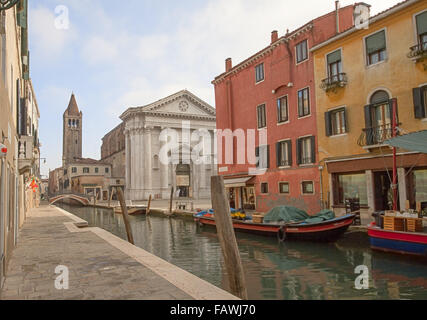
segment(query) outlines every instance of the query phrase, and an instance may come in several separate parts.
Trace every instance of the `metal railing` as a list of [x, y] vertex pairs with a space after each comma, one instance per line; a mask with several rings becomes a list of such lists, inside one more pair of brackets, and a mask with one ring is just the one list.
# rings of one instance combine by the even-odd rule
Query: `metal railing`
[[322, 82], [320, 86], [320, 88], [326, 91], [327, 91], [338, 88], [339, 87], [344, 87], [347, 83], [348, 82], [346, 73], [337, 73], [339, 74], [332, 75], [327, 78], [322, 80]]
[[364, 147], [364, 146], [381, 145], [384, 141], [392, 138], [393, 136], [392, 124], [387, 124], [385, 125], [384, 125], [368, 128], [363, 129], [363, 131], [358, 141], [358, 145]]
[[410, 46], [410, 51], [407, 56], [409, 57], [407, 58], [415, 59], [427, 56], [427, 42], [423, 42], [411, 47]]

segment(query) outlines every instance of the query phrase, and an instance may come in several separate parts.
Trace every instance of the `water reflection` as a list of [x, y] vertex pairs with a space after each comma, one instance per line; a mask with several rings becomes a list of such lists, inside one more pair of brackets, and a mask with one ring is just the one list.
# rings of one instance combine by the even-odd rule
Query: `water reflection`
[[[427, 299], [427, 266], [426, 262], [403, 256], [372, 252], [365, 244], [361, 245], [354, 243], [344, 245], [339, 242], [335, 244], [299, 242], [288, 242], [280, 245], [276, 239], [238, 233], [237, 238], [245, 273], [250, 299]], [[228, 291], [227, 275], [223, 264], [219, 242], [214, 228], [205, 227], [201, 228], [191, 221], [153, 216], [131, 216], [130, 220], [136, 245]], [[114, 214], [111, 210], [62, 206], [63, 208], [88, 221], [90, 226], [98, 226], [126, 240], [126, 234], [122, 216]], [[366, 265], [370, 271], [370, 288], [366, 290], [355, 290], [354, 281], [357, 276], [353, 271], [357, 265]]]

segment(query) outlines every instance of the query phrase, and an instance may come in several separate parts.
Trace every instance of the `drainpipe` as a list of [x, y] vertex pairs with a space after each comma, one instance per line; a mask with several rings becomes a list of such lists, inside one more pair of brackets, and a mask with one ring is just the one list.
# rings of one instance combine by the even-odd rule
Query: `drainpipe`
[[325, 209], [324, 204], [324, 199], [323, 201], [324, 196], [323, 191], [323, 171], [324, 167], [321, 165], [319, 165], [320, 177], [320, 194], [321, 208], [322, 210]]

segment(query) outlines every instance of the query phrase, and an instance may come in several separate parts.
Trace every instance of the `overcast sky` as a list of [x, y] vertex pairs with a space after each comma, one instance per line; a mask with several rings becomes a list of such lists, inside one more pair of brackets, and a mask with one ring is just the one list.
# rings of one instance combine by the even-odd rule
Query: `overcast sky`
[[[78, 105], [83, 112], [83, 156], [99, 159], [102, 136], [120, 123], [119, 115], [129, 107], [147, 104], [185, 88], [214, 106], [214, 89], [211, 83], [214, 77], [223, 72], [225, 58], [231, 57], [236, 64], [269, 44], [271, 31], [278, 30], [281, 37], [287, 29], [292, 30], [319, 16], [334, 10], [335, 2], [331, 0], [184, 0], [177, 1], [138, 0], [39, 0], [30, 2], [29, 26], [30, 30], [31, 74], [41, 114], [40, 125], [40, 138], [42, 145], [42, 157], [47, 158], [47, 163], [42, 165], [42, 174], [47, 175], [49, 170], [61, 166], [62, 150], [62, 115], [68, 104], [71, 92], [75, 93]], [[373, 15], [396, 4], [397, 0], [376, 0], [371, 2]], [[59, 6], [65, 6], [68, 10], [69, 28], [63, 23], [64, 11]], [[357, 1], [341, 0], [341, 7]]]

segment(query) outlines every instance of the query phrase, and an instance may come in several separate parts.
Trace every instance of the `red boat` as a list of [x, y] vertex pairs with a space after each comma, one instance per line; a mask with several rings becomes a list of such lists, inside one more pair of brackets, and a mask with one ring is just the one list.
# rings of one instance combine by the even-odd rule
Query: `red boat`
[[[232, 219], [234, 230], [268, 236], [277, 236], [282, 241], [290, 239], [308, 240], [327, 241], [335, 241], [344, 233], [353, 222], [355, 215], [353, 214], [349, 214], [344, 216], [325, 221], [318, 223], [306, 223], [306, 222], [291, 224], [253, 223], [251, 220], [247, 221]], [[195, 221], [201, 225], [206, 225], [215, 226], [215, 219], [211, 217], [198, 216], [194, 215]]]

